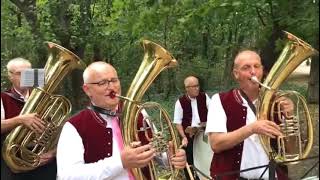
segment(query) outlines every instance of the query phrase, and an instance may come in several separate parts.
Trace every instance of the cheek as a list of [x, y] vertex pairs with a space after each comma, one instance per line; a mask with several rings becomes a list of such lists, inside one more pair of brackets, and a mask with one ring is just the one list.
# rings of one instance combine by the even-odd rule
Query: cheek
[[241, 81], [247, 81], [249, 79], [251, 79], [249, 78], [253, 75], [250, 73], [239, 73], [236, 79], [236, 80]]
[[13, 78], [12, 81], [14, 84], [19, 85], [20, 85], [20, 79], [18, 78]]
[[103, 93], [96, 91], [95, 92], [91, 92], [91, 99], [96, 103], [98, 104], [96, 105], [102, 104], [100, 103], [105, 101], [105, 97]]
[[258, 71], [257, 70], [257, 75], [261, 77], [263, 76], [263, 70], [262, 69]]

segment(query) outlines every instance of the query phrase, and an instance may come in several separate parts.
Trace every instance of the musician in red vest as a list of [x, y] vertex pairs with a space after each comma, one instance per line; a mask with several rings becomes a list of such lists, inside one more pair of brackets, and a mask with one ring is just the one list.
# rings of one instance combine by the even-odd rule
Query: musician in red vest
[[[198, 78], [193, 76], [189, 76], [184, 80], [184, 84], [186, 93], [177, 100], [175, 104], [174, 119], [173, 123], [176, 124], [176, 127], [182, 140], [182, 144], [183, 144], [186, 151], [188, 164], [193, 165], [193, 140], [194, 138], [192, 133], [186, 132], [187, 127], [200, 127], [201, 125], [206, 123], [207, 119], [207, 113], [208, 109], [207, 108], [209, 104], [210, 99], [208, 95], [204, 92], [200, 92], [200, 87]], [[189, 179], [188, 173], [186, 169], [185, 174], [187, 179]]]
[[[141, 144], [141, 142], [134, 142], [129, 146], [124, 147], [121, 131], [121, 125], [119, 117], [119, 98], [114, 96], [115, 93], [121, 95], [121, 87], [119, 78], [115, 69], [112, 65], [102, 61], [98, 61], [91, 64], [86, 68], [83, 74], [83, 90], [89, 98], [91, 102], [90, 106], [72, 117], [69, 120], [64, 126], [59, 139], [57, 151], [58, 180], [71, 179], [77, 180], [88, 179], [95, 179], [99, 180], [103, 179], [124, 180], [134, 179], [130, 170], [132, 168], [141, 168], [146, 166], [156, 155], [156, 150], [149, 144]], [[184, 168], [186, 163], [185, 152], [180, 148], [171, 160], [175, 168]]]
[[[7, 65], [8, 78], [12, 85], [11, 88], [1, 93], [1, 148], [4, 141], [8, 134], [16, 127], [20, 125], [23, 125], [36, 132], [39, 133], [43, 132], [44, 128], [45, 128], [44, 123], [41, 119], [39, 119], [36, 113], [29, 114], [19, 115], [30, 93], [30, 88], [20, 86], [21, 72], [27, 69], [31, 69], [31, 63], [27, 60], [21, 57], [10, 60]], [[40, 167], [30, 171], [22, 173], [13, 173], [6, 164], [1, 154], [1, 179], [10, 180], [18, 180], [33, 179], [38, 180], [47, 179], [56, 180], [56, 170], [55, 151], [51, 151], [41, 155], [40, 158]]]
[[[214, 152], [210, 170], [213, 178], [217, 175], [228, 172], [242, 170], [259, 166], [268, 165], [269, 159], [260, 142], [258, 135], [266, 135], [272, 138], [282, 135], [280, 128], [277, 124], [271, 121], [264, 119], [256, 120], [256, 104], [259, 92], [259, 84], [250, 80], [254, 75], [260, 82], [263, 75], [263, 68], [260, 57], [256, 52], [249, 50], [245, 50], [238, 53], [234, 61], [233, 74], [240, 87], [229, 91], [218, 93], [212, 96], [208, 112], [208, 119], [206, 129], [206, 133], [208, 134], [211, 147]], [[242, 180], [249, 179], [259, 179], [263, 173], [262, 179], [269, 180], [269, 174], [268, 170], [263, 174], [265, 167], [257, 169], [220, 177], [221, 180], [233, 180], [238, 179]], [[293, 104], [288, 100], [284, 98], [283, 108], [284, 112], [292, 112], [293, 108]], [[278, 179], [287, 179], [286, 173], [283, 169], [277, 168], [276, 175]]]

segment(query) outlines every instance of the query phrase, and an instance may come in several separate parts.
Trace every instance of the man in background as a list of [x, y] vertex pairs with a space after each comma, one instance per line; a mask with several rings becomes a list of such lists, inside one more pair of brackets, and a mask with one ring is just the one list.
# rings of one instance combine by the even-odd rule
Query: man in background
[[[186, 93], [177, 100], [175, 104], [174, 119], [173, 123], [175, 124], [180, 136], [182, 141], [182, 145], [183, 145], [186, 151], [188, 164], [193, 165], [193, 146], [194, 134], [190, 132], [186, 132], [187, 128], [191, 130], [193, 127], [197, 127], [204, 126], [207, 120], [208, 105], [210, 100], [209, 96], [205, 93], [200, 91], [199, 79], [193, 76], [188, 76], [184, 81], [184, 85]], [[188, 173], [185, 168], [185, 174], [187, 179], [189, 179]]]
[[[18, 126], [22, 125], [37, 133], [42, 133], [45, 127], [45, 123], [39, 117], [36, 113], [19, 115], [30, 94], [30, 88], [20, 86], [21, 76], [21, 72], [27, 69], [31, 69], [31, 64], [28, 60], [21, 58], [14, 58], [8, 62], [7, 67], [8, 74], [8, 78], [12, 85], [11, 88], [1, 93], [1, 148], [3, 145], [3, 143], [7, 136], [12, 130]], [[1, 154], [1, 179], [10, 180], [24, 180], [28, 179], [37, 180], [44, 180], [42, 179], [55, 180], [56, 178], [56, 170], [55, 151], [53, 150], [40, 156], [40, 166], [34, 170], [26, 172], [20, 173], [15, 173], [10, 170], [6, 163]]]

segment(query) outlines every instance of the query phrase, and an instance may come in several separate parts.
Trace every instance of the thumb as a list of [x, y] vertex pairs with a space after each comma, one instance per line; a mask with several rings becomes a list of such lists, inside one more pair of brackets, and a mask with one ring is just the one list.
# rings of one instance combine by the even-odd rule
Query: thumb
[[169, 143], [169, 157], [172, 157], [175, 153], [174, 145], [172, 141], [169, 141], [168, 145]]

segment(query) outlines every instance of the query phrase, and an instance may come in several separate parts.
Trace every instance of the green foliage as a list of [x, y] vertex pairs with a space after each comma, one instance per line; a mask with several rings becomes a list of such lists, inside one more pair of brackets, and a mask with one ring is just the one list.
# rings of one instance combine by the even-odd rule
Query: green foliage
[[301, 94], [304, 98], [307, 98], [307, 85], [302, 83], [289, 82], [285, 82], [280, 88], [280, 90], [284, 90], [284, 91], [288, 90], [292, 90], [297, 92]]
[[2, 73], [1, 80], [1, 91], [10, 86], [6, 74], [7, 74], [6, 69], [6, 65], [9, 60], [18, 57], [23, 57], [33, 62], [36, 57], [35, 50], [33, 45], [35, 42], [32, 36], [31, 28], [28, 25], [25, 19], [21, 13], [19, 15], [19, 9], [11, 3], [7, 1], [1, 1], [1, 75]]
[[[147, 95], [158, 94], [160, 99], [170, 99], [169, 97], [183, 93], [182, 83], [185, 76], [192, 74], [198, 75], [203, 81], [202, 87], [207, 91], [215, 92], [236, 86], [231, 76], [231, 63], [236, 52], [241, 48], [248, 47], [259, 49], [267, 44], [270, 40], [270, 36], [276, 25], [294, 34], [308, 42], [312, 45], [316, 45], [319, 34], [319, 1], [303, 1], [236, 0], [134, 0], [126, 1], [122, 0], [94, 1], [78, 0], [80, 1], [36, 0], [36, 21], [40, 27], [33, 27], [31, 19], [25, 16], [23, 9], [18, 9], [22, 7], [28, 10], [29, 6], [18, 6], [7, 0], [2, 0], [1, 5], [1, 45], [1, 71], [4, 72], [6, 61], [17, 56], [22, 56], [33, 61], [36, 66], [41, 66], [37, 59], [43, 58], [44, 54], [39, 54], [39, 46], [44, 48], [43, 41], [51, 41], [56, 42], [68, 48], [76, 53], [88, 64], [94, 60], [104, 60], [114, 65], [117, 69], [122, 82], [123, 94], [127, 90], [143, 58], [143, 50], [139, 43], [143, 39], [149, 39], [163, 46], [177, 59], [179, 66], [162, 73], [150, 88]], [[78, 87], [69, 86], [65, 93], [72, 96]], [[283, 42], [278, 39], [275, 51], [279, 52], [282, 48]], [[5, 82], [6, 77], [1, 77], [1, 84]], [[40, 34], [36, 34], [35, 30], [39, 30]], [[70, 79], [68, 84], [72, 84]]]

